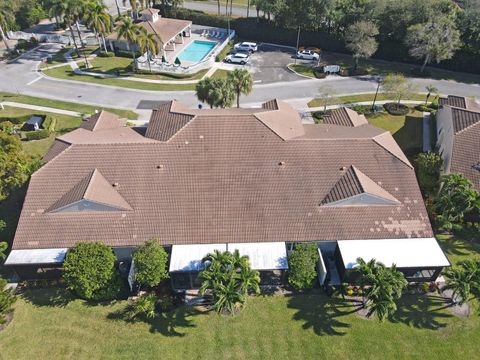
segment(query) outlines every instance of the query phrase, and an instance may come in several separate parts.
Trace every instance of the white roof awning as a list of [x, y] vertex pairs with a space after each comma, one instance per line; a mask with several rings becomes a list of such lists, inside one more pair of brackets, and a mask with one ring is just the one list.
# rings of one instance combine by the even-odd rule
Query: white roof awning
[[367, 261], [373, 259], [387, 266], [395, 264], [397, 268], [404, 268], [419, 267], [421, 268], [450, 266], [450, 263], [437, 242], [436, 238], [407, 238], [405, 239], [389, 239], [367, 240], [342, 240], [338, 241], [338, 247], [346, 269], [351, 269], [357, 266], [357, 258], [361, 258]]
[[9, 255], [6, 261], [5, 260], [5, 265], [17, 265], [40, 264], [53, 264], [62, 263], [64, 259], [68, 249], [66, 248], [56, 248], [52, 249], [31, 249], [12, 250]]
[[286, 247], [284, 242], [267, 242], [263, 243], [232, 243], [228, 244], [227, 249], [231, 252], [238, 250], [241, 256], [245, 255], [249, 257], [251, 268], [255, 270], [267, 270], [288, 269], [288, 265]]
[[198, 244], [194, 245], [173, 245], [172, 248], [169, 272], [197, 272], [203, 270], [202, 260], [207, 254], [212, 253], [216, 250], [223, 252], [227, 250], [226, 244]]

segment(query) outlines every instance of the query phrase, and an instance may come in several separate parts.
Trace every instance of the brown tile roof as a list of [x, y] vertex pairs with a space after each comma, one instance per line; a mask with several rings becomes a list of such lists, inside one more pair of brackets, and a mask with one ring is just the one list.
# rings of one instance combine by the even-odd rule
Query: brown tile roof
[[126, 121], [122, 119], [117, 115], [103, 110], [99, 112], [82, 121], [80, 128], [91, 131], [120, 128], [126, 125]]
[[464, 109], [452, 107], [452, 116], [453, 126], [455, 134], [457, 134], [462, 131], [464, 131], [473, 125], [480, 122], [480, 112], [476, 112]]
[[439, 105], [455, 107], [468, 110], [476, 111], [480, 111], [480, 104], [479, 104], [474, 100], [464, 97], [456, 96], [452, 95], [448, 95], [447, 98], [440, 98], [439, 101]]
[[[148, 142], [101, 142], [96, 135], [118, 130], [91, 131], [81, 130], [98, 139], [85, 146], [86, 141], [73, 144], [32, 175], [13, 245], [14, 249], [70, 247], [79, 241], [100, 240], [112, 246], [134, 246], [154, 237], [166, 245], [177, 244], [395, 238], [432, 236], [432, 232], [413, 169], [391, 148], [392, 136], [388, 133], [379, 141], [379, 130], [367, 125], [352, 127], [329, 125], [305, 125], [305, 134], [296, 138], [286, 139], [279, 135], [285, 129], [297, 129], [300, 118], [285, 104], [279, 102], [279, 110], [253, 109], [189, 110], [195, 117], [166, 142], [144, 138]], [[114, 189], [130, 207], [130, 211], [63, 212], [46, 212], [96, 169], [106, 179], [103, 185], [119, 183]], [[340, 168], [353, 166], [400, 202], [396, 205], [363, 207], [357, 206], [318, 206], [338, 181]], [[335, 128], [335, 137], [320, 132], [322, 139], [316, 139], [314, 128]], [[266, 124], [257, 115], [272, 112]], [[342, 128], [349, 136], [339, 136]], [[275, 123], [275, 118], [279, 119], [281, 126]]]
[[44, 156], [42, 160], [45, 162], [48, 162], [57, 156], [65, 150], [71, 145], [71, 143], [63, 141], [58, 138], [57, 138]]
[[359, 114], [349, 108], [343, 107], [344, 108], [333, 109], [326, 117], [325, 115], [324, 123], [329, 124], [354, 127], [363, 125], [368, 124], [368, 122], [364, 115]]
[[161, 141], [167, 141], [194, 118], [193, 114], [182, 113], [177, 111], [182, 111], [182, 109], [175, 108], [175, 100], [162, 105], [157, 109], [153, 110], [145, 136], [154, 139]]
[[156, 34], [159, 38], [161, 42], [165, 43], [171, 40], [178, 34], [182, 32], [187, 27], [193, 23], [188, 20], [184, 20], [167, 18], [159, 17], [157, 21], [142, 21], [137, 24], [146, 29], [147, 32]]

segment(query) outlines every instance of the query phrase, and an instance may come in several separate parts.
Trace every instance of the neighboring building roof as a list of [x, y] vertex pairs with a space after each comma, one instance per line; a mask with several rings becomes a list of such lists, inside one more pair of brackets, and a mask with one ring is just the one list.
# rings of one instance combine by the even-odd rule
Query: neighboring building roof
[[91, 131], [119, 128], [124, 127], [127, 122], [121, 118], [117, 115], [103, 110], [99, 112], [82, 121], [80, 128]]
[[139, 12], [142, 15], [154, 15], [159, 13], [160, 11], [160, 10], [153, 8], [146, 8]]
[[349, 108], [343, 107], [344, 108], [333, 109], [326, 117], [325, 115], [324, 123], [329, 124], [354, 127], [363, 125], [368, 124], [368, 122], [364, 115], [359, 114]]
[[[13, 249], [70, 247], [79, 241], [100, 241], [116, 247], [138, 245], [153, 237], [166, 245], [302, 241], [319, 240], [430, 237], [432, 232], [414, 172], [389, 133], [367, 125], [353, 127], [324, 124], [302, 126], [298, 113], [281, 101], [270, 102], [260, 109], [189, 109], [175, 101], [164, 105], [152, 114], [152, 120], [146, 133], [153, 138], [147, 138], [129, 128], [93, 131], [79, 129], [61, 137], [62, 141], [70, 140], [72, 144], [34, 174], [31, 179], [13, 245]], [[320, 206], [329, 193], [350, 166], [365, 193], [398, 200], [386, 206]], [[117, 200], [112, 200], [112, 194], [104, 195], [111, 200], [89, 199], [117, 208], [130, 208], [122, 211], [96, 211], [56, 212], [47, 210], [87, 198], [79, 196], [87, 183], [92, 183], [93, 172], [102, 174], [101, 189], [118, 192]], [[122, 129], [136, 134], [120, 141], [116, 139]]]
[[477, 124], [480, 120], [480, 112], [477, 112], [460, 108], [452, 107], [452, 117], [454, 132], [456, 134], [467, 129], [473, 125]]
[[456, 96], [452, 95], [448, 95], [447, 98], [440, 98], [439, 101], [439, 105], [445, 106], [445, 105], [449, 106], [463, 109], [476, 111], [480, 111], [480, 104], [476, 103], [475, 100], [464, 97]]

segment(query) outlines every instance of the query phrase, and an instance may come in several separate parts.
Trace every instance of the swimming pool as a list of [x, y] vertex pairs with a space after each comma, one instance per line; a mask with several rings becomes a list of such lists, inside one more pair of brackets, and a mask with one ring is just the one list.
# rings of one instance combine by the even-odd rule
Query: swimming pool
[[216, 42], [206, 41], [195, 40], [187, 46], [177, 57], [182, 61], [199, 62], [205, 58], [216, 45]]

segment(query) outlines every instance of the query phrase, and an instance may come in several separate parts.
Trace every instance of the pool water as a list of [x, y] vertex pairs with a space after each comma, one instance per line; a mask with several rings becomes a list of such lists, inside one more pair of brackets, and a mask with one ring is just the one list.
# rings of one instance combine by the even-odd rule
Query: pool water
[[181, 60], [179, 61], [199, 62], [205, 58], [215, 46], [216, 42], [195, 40], [187, 46], [177, 57]]

